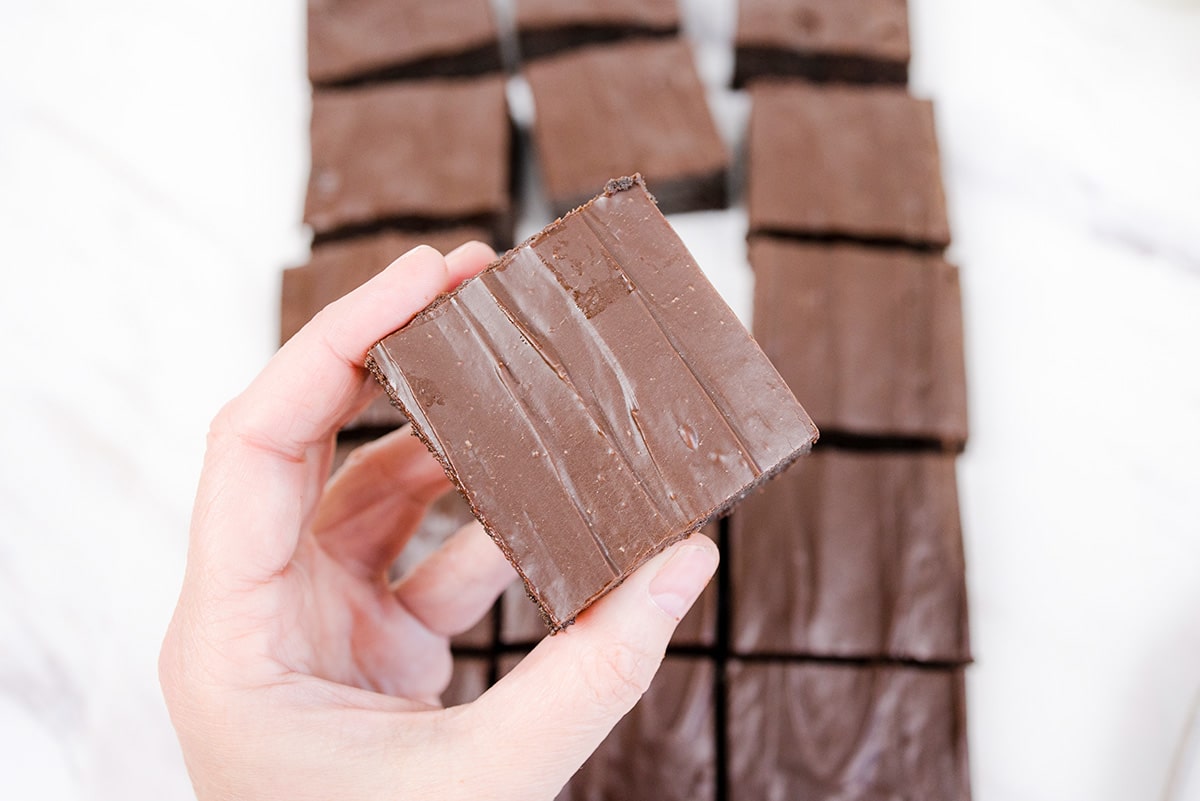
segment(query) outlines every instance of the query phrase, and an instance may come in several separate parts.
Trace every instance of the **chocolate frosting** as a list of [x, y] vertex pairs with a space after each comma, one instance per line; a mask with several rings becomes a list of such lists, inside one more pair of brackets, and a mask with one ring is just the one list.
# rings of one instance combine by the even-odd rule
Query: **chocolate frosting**
[[794, 242], [755, 236], [749, 250], [755, 273], [754, 332], [759, 342], [825, 434], [929, 441], [951, 450], [961, 450], [967, 439], [967, 411], [960, 288], [957, 269], [935, 256], [904, 250]]
[[815, 86], [797, 82], [780, 83], [768, 82], [752, 86], [752, 110], [748, 133], [747, 204], [751, 232], [781, 233], [816, 238], [846, 238], [930, 248], [943, 248], [950, 242], [931, 103], [910, 97], [902, 88], [880, 87]]
[[815, 801], [925, 799], [941, 801], [969, 801], [963, 671], [887, 666], [732, 664], [729, 669], [730, 728], [728, 733], [730, 801]]
[[368, 362], [513, 562], [553, 629], [559, 629], [653, 554], [694, 529], [811, 446], [816, 430], [779, 376], [705, 277], [638, 179], [611, 183], [607, 192], [504, 256], [497, 264], [438, 301], [372, 349]]
[[941, 454], [854, 453], [817, 449], [736, 508], [731, 524], [732, 646], [737, 652], [866, 659], [890, 658], [958, 664], [969, 659], [965, 571], [953, 456]]

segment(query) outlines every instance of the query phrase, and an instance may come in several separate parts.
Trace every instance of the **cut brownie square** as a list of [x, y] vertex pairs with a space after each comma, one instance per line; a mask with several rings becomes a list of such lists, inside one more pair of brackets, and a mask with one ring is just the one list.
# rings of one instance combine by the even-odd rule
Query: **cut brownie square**
[[953, 455], [902, 453], [857, 453], [820, 449], [740, 504], [732, 516], [730, 549], [732, 646], [737, 653], [867, 659], [897, 659], [959, 664], [969, 659], [965, 571]]
[[970, 797], [963, 675], [960, 669], [941, 670], [892, 666], [736, 663], [729, 666], [729, 800], [800, 799], [807, 801], [881, 801], [885, 799], [920, 799], [924, 801], [968, 801]]
[[604, 194], [552, 225], [431, 306], [371, 350], [368, 363], [472, 505], [478, 517], [513, 562], [553, 630], [559, 629], [657, 552], [695, 530], [810, 447], [817, 432], [790, 391], [697, 266], [638, 178], [611, 182]]
[[657, 801], [716, 801], [716, 763], [714, 697], [714, 665], [710, 660], [668, 657], [663, 662], [652, 684], [632, 711], [623, 718], [557, 797], [557, 801], [598, 801], [602, 799], [653, 799]]
[[467, 80], [433, 80], [345, 90], [318, 91], [314, 94], [312, 118], [312, 166], [304, 215], [317, 241], [391, 228], [419, 231], [463, 225], [483, 227], [491, 233], [492, 244], [502, 248], [512, 241], [511, 187], [513, 144], [503, 76]]
[[521, 57], [527, 60], [590, 44], [609, 42], [627, 38], [674, 35], [680, 30], [680, 14], [677, 0], [607, 0], [603, 3], [592, 0], [517, 0], [515, 12], [517, 33]]
[[757, 78], [767, 76], [796, 77], [814, 81], [831, 81], [855, 83], [906, 83], [910, 56], [908, 28], [907, 0], [740, 0], [738, 7], [734, 85], [740, 87]]
[[828, 443], [851, 439], [862, 441], [885, 439], [901, 444], [961, 450], [968, 436], [961, 300], [957, 269], [935, 256], [911, 251], [809, 243], [754, 237], [749, 248], [755, 275], [754, 331], [758, 341], [793, 390], [801, 396]]
[[798, 82], [786, 83], [764, 82], [751, 87], [752, 109], [748, 135], [747, 202], [751, 232], [774, 233], [816, 239], [849, 239], [930, 249], [943, 249], [950, 240], [931, 103], [910, 97], [902, 88], [876, 87], [814, 86]]
[[543, 181], [554, 213], [562, 214], [588, 199], [610, 176], [641, 172], [653, 188], [663, 213], [722, 207], [727, 203], [726, 175], [730, 157], [715, 128], [689, 46], [677, 38], [590, 47], [536, 61], [525, 68], [536, 106], [534, 138]]
[[317, 85], [345, 84], [357, 81], [471, 75], [500, 71], [502, 67], [498, 29], [489, 0], [309, 0], [307, 22], [310, 79]]

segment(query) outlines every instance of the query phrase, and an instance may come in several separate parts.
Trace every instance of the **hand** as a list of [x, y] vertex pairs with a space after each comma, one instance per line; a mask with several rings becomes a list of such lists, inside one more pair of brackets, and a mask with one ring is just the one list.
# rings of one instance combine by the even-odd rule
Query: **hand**
[[358, 450], [326, 486], [336, 431], [379, 392], [362, 367], [368, 348], [430, 302], [486, 265], [495, 254], [476, 242], [444, 257], [426, 246], [407, 253], [365, 286], [331, 305], [285, 345], [244, 393], [222, 409], [212, 424], [193, 517], [184, 586], [160, 656], [160, 680], [199, 800], [237, 799], [363, 799], [543, 799], [550, 800], [650, 684], [675, 625], [716, 569], [717, 551], [708, 539], [697, 535], [659, 555], [580, 617], [565, 633], [546, 638], [517, 668], [472, 704], [442, 710], [437, 699], [451, 677], [448, 637], [472, 627], [515, 574], [479, 525], [467, 526], [399, 583], [389, 586], [385, 573], [430, 502], [449, 486], [440, 468], [416, 439], [401, 431]]

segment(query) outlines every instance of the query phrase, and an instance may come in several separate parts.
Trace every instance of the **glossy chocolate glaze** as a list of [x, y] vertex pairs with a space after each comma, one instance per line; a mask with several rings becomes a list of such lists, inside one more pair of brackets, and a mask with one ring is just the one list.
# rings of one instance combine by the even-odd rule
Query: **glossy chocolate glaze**
[[695, 529], [811, 446], [817, 432], [799, 404], [663, 218], [639, 178], [611, 182], [605, 193], [510, 252], [488, 270], [432, 304], [405, 327], [373, 347], [368, 362], [515, 565], [552, 628], [558, 630], [657, 551]]
[[309, 73], [312, 83], [320, 85], [365, 79], [429, 77], [439, 75], [468, 75], [501, 70], [499, 35], [490, 2], [483, 0], [309, 0], [307, 18]]
[[724, 206], [726, 199], [725, 187], [729, 156], [712, 119], [689, 46], [680, 39], [657, 39], [585, 48], [537, 61], [524, 68], [537, 108], [534, 135], [543, 180], [553, 209], [560, 214], [589, 198], [610, 176], [641, 172], [659, 195], [663, 213]]
[[510, 241], [512, 204], [510, 197], [512, 142], [503, 76], [460, 80], [431, 80], [344, 90], [327, 90], [314, 92], [311, 128], [313, 158], [304, 216], [318, 240], [370, 232], [386, 227], [423, 231], [456, 225], [480, 225], [492, 232], [492, 241]]
[[923, 453], [853, 453], [819, 449], [740, 504], [733, 514], [730, 543], [732, 647], [738, 653], [961, 663], [969, 659], [965, 571], [953, 456]]
[[905, 250], [786, 241], [769, 237], [753, 237], [749, 256], [755, 272], [754, 333], [759, 343], [830, 441], [838, 437], [923, 441], [948, 450], [962, 450], [968, 433], [961, 299], [957, 269], [936, 256]]
[[786, 76], [835, 81], [906, 83], [910, 53], [908, 27], [907, 0], [739, 0], [734, 85], [741, 86], [753, 79], [766, 76]]
[[763, 82], [751, 87], [752, 110], [748, 133], [747, 202], [751, 231], [823, 239], [847, 239], [939, 250], [950, 242], [931, 103], [911, 97], [900, 87], [817, 86], [800, 82]]
[[729, 667], [730, 727], [729, 732], [729, 801], [900, 801], [968, 801], [969, 794], [963, 673], [960, 669], [938, 670], [911, 667], [737, 663]]

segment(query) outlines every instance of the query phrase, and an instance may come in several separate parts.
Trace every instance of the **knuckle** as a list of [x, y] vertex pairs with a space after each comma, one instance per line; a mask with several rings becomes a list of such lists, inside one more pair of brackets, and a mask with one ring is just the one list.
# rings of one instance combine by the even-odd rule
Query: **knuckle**
[[582, 666], [582, 677], [588, 698], [602, 713], [625, 712], [633, 706], [647, 689], [653, 674], [654, 662], [649, 656], [627, 643], [611, 643], [587, 653]]

